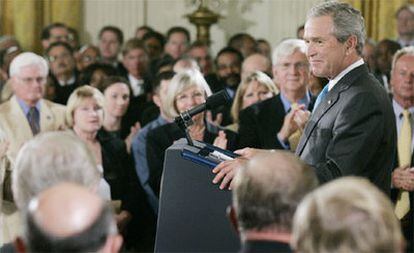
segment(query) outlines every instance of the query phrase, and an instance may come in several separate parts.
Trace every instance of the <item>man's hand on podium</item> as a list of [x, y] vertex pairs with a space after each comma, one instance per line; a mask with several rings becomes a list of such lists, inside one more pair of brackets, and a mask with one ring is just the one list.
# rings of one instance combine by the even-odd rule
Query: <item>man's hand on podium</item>
[[213, 180], [213, 183], [216, 184], [220, 183], [219, 188], [222, 189], [228, 188], [230, 191], [232, 187], [231, 183], [234, 177], [241, 166], [249, 160], [255, 155], [262, 152], [271, 152], [268, 150], [249, 148], [243, 148], [245, 149], [236, 150], [234, 153], [241, 155], [233, 160], [231, 160], [222, 162], [215, 167], [212, 172], [216, 174]]

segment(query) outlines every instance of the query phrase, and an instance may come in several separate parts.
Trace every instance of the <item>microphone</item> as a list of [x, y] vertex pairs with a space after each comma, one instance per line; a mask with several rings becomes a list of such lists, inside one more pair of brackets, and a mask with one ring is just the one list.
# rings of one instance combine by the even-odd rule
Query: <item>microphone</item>
[[227, 103], [231, 101], [231, 99], [229, 95], [225, 89], [221, 90], [221, 91], [214, 94], [207, 98], [206, 102], [195, 107], [182, 113], [179, 114], [181, 115], [175, 118], [175, 122], [180, 126], [180, 128], [184, 129], [189, 126], [192, 125], [192, 117], [206, 110], [209, 110], [215, 108], [219, 106]]

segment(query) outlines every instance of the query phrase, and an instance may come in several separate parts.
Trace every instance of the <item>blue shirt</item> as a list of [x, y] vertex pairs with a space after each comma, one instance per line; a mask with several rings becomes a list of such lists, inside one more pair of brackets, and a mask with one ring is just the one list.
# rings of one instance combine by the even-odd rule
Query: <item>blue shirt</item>
[[149, 170], [147, 160], [146, 146], [147, 136], [150, 131], [160, 126], [164, 125], [169, 122], [160, 115], [158, 118], [152, 121], [139, 131], [138, 135], [133, 139], [132, 146], [132, 151], [135, 163], [135, 167], [138, 177], [139, 175], [140, 182], [146, 193], [149, 201], [155, 213], [159, 212], [158, 211], [158, 198], [157, 198], [149, 184]]

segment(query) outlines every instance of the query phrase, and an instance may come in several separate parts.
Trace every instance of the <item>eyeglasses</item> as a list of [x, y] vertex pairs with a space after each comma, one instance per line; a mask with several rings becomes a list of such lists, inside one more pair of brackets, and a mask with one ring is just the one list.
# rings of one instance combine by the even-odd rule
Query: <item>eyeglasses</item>
[[54, 62], [58, 60], [59, 59], [67, 59], [71, 57], [72, 56], [68, 53], [64, 53], [59, 55], [53, 56], [49, 56], [48, 58], [49, 62]]
[[292, 65], [295, 69], [301, 70], [304, 70], [309, 68], [309, 64], [304, 62], [299, 62], [295, 63], [282, 63], [278, 65], [284, 70], [285, 70], [289, 69]]
[[34, 82], [39, 83], [37, 84], [42, 84], [46, 83], [47, 78], [45, 77], [30, 77], [20, 78], [21, 77], [17, 78], [21, 80], [23, 84], [28, 85], [33, 83]]

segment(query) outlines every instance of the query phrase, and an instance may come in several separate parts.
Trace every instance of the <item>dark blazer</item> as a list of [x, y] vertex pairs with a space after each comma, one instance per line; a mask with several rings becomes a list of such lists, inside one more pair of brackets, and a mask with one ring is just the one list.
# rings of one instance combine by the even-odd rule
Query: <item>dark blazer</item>
[[[149, 179], [149, 183], [155, 194], [159, 197], [161, 179], [163, 170], [164, 158], [165, 152], [168, 147], [172, 145], [174, 141], [185, 137], [184, 132], [174, 123], [168, 123], [170, 124], [163, 125], [148, 132], [147, 139], [147, 161], [150, 174]], [[227, 150], [234, 150], [236, 147], [236, 143], [237, 135], [231, 131], [222, 129], [207, 123], [206, 124], [203, 141], [210, 144], [213, 143], [218, 134], [219, 130], [224, 130], [228, 141], [227, 146]]]
[[131, 158], [127, 155], [125, 143], [121, 139], [115, 138], [103, 130], [99, 130], [97, 137], [101, 145], [102, 153], [103, 176], [110, 186], [112, 200], [122, 200], [121, 210], [126, 210], [130, 212], [133, 217], [127, 228], [127, 232], [124, 236], [127, 248], [136, 251], [152, 251], [155, 240], [155, 232], [156, 218], [146, 198], [146, 195], [138, 180]]
[[[284, 149], [276, 136], [282, 127], [286, 113], [279, 94], [271, 98], [251, 106], [241, 111], [239, 119], [239, 148], [248, 147], [266, 149]], [[312, 111], [314, 102], [314, 98], [311, 98], [308, 110]]]
[[267, 240], [246, 240], [242, 245], [242, 247], [239, 253], [264, 253], [271, 252], [278, 253], [278, 252], [282, 253], [286, 253], [293, 252], [291, 249], [289, 244], [287, 243], [280, 242]]
[[378, 83], [374, 76], [369, 73], [366, 65], [362, 65], [347, 73], [329, 92], [313, 113], [304, 131], [296, 151], [297, 155], [308, 164], [314, 168], [321, 184], [342, 176], [352, 175], [366, 177], [387, 194], [390, 194], [391, 173], [396, 145], [396, 130], [394, 114], [386, 92]]

